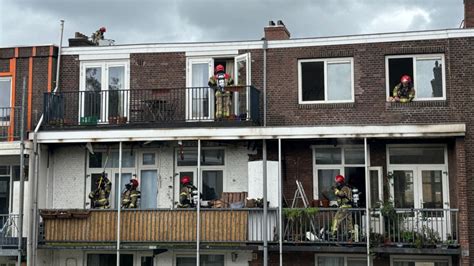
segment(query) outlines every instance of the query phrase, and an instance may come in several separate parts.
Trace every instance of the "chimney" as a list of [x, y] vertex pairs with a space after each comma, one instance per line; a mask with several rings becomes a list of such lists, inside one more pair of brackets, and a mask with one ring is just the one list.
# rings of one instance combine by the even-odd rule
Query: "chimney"
[[474, 0], [464, 0], [464, 28], [474, 28]]
[[[286, 40], [290, 39], [290, 34], [283, 22], [284, 21], [278, 20], [276, 24], [276, 26], [274, 21], [269, 21], [269, 25], [264, 28], [264, 34], [265, 39], [270, 41], [273, 40]], [[471, 2], [474, 1], [474, 0], [471, 0]]]
[[79, 32], [76, 32], [74, 38], [71, 38], [67, 41], [69, 41], [69, 45], [70, 47], [85, 46], [93, 46], [94, 44], [89, 40], [88, 36], [85, 35]]

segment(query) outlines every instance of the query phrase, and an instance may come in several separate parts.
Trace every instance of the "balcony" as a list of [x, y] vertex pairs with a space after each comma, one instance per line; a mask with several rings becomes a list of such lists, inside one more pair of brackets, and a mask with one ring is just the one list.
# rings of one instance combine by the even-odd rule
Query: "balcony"
[[[179, 209], [175, 210], [163, 209], [152, 209], [148, 210], [121, 210], [121, 231], [120, 242], [125, 243], [170, 244], [176, 243], [187, 244], [192, 244], [196, 241], [197, 231], [197, 213], [195, 209]], [[51, 244], [58, 245], [68, 243], [104, 244], [116, 242], [117, 228], [117, 210], [42, 210], [41, 215], [43, 219], [43, 228], [41, 244], [46, 245]], [[200, 242], [209, 244], [230, 243], [242, 244], [247, 243], [258, 243], [263, 241], [263, 209], [258, 209], [201, 209]], [[277, 226], [277, 212], [269, 209], [268, 232], [272, 232]], [[274, 240], [272, 234], [269, 234], [270, 240]]]
[[[18, 247], [19, 225], [19, 214], [2, 214], [0, 217], [0, 255], [2, 250], [6, 250], [8, 249], [13, 250], [16, 252]], [[23, 238], [23, 243], [27, 244], [26, 243], [26, 238]], [[27, 246], [22, 246], [25, 247]]]
[[[458, 209], [397, 209], [388, 215], [379, 209], [372, 209], [369, 216], [371, 249], [375, 252], [408, 252], [423, 248], [446, 254], [459, 254], [458, 227]], [[330, 229], [338, 208], [309, 208], [307, 209], [283, 209], [283, 243], [285, 247], [310, 248], [321, 250], [321, 248], [345, 247], [366, 248], [366, 210], [355, 208], [345, 210], [351, 216], [354, 234], [349, 234], [348, 220], [344, 219], [340, 224], [336, 234], [332, 236]], [[197, 233], [197, 213], [195, 209], [151, 209], [147, 210], [122, 210], [121, 215], [121, 243], [130, 245], [138, 244], [166, 246], [180, 244], [195, 245]], [[43, 228], [40, 239], [40, 246], [80, 245], [100, 245], [116, 243], [117, 229], [117, 210], [42, 210]], [[263, 231], [266, 227], [269, 244], [276, 245], [278, 241], [278, 217], [276, 209], [269, 209], [268, 226], [263, 225], [263, 209], [247, 209], [201, 209], [200, 242], [209, 245], [257, 245], [263, 243]]]
[[198, 127], [213, 126], [252, 126], [260, 124], [260, 91], [252, 86], [232, 86], [227, 88], [225, 93], [216, 92], [216, 90], [208, 87], [200, 87], [153, 89], [112, 90], [104, 91], [63, 91], [55, 94], [47, 92], [44, 97], [45, 128], [113, 127], [133, 126], [140, 127], [188, 127], [193, 126]]
[[[375, 252], [392, 248], [426, 248], [455, 249], [459, 248], [458, 233], [458, 209], [393, 209], [389, 211], [380, 209], [371, 209], [369, 217], [370, 231], [370, 243]], [[366, 210], [356, 208], [346, 209], [347, 217], [351, 216], [354, 235], [349, 234], [349, 220], [345, 219], [340, 223], [339, 228], [334, 236], [329, 232], [338, 208], [310, 208], [308, 209], [285, 209], [284, 214], [284, 232], [283, 239], [284, 243], [303, 245], [335, 245], [366, 246]]]
[[20, 139], [21, 117], [21, 107], [0, 107], [0, 141], [12, 141]]

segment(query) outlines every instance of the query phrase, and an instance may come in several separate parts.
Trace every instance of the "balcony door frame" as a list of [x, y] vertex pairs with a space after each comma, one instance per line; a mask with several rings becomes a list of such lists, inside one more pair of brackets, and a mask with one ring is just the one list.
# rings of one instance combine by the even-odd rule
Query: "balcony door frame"
[[[212, 88], [202, 89], [194, 89], [193, 78], [193, 65], [202, 64], [208, 64], [208, 78], [214, 74], [214, 61], [212, 57], [202, 57], [200, 58], [187, 58], [186, 65], [186, 87], [186, 121], [190, 122], [195, 121], [209, 120], [210, 121], [214, 119], [214, 91]], [[198, 93], [198, 97], [201, 96], [201, 98], [205, 90], [207, 90], [208, 105], [207, 109], [208, 115], [203, 114], [204, 109], [202, 109], [204, 104], [202, 100], [198, 103], [197, 109], [201, 111], [196, 115], [193, 114], [194, 100], [196, 92]], [[202, 87], [208, 87], [206, 82]]]
[[[109, 67], [124, 67], [124, 75], [123, 88], [120, 94], [125, 104], [124, 113], [124, 117], [129, 117], [130, 101], [129, 91], [130, 89], [130, 65], [129, 60], [107, 60], [105, 61], [81, 61], [80, 66], [79, 99], [78, 122], [80, 122], [80, 118], [84, 116], [85, 112], [84, 105], [85, 107], [85, 99], [84, 95], [86, 91], [86, 69], [91, 68], [101, 68], [101, 73], [100, 108], [99, 123], [108, 123], [109, 111]], [[103, 96], [103, 92], [105, 92], [105, 97]]]

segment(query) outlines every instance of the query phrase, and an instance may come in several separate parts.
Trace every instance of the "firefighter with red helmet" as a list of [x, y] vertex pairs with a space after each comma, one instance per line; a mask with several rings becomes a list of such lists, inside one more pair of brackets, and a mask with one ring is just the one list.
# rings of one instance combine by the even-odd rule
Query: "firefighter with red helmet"
[[139, 184], [138, 180], [134, 179], [131, 179], [129, 183], [125, 185], [125, 190], [122, 194], [121, 207], [124, 208], [137, 208], [138, 206], [138, 200], [141, 196], [141, 192], [137, 190]]
[[231, 114], [231, 109], [232, 105], [231, 98], [231, 92], [226, 90], [225, 91], [225, 87], [233, 85], [234, 81], [229, 74], [225, 73], [225, 66], [218, 64], [215, 69], [215, 75], [210, 77], [208, 85], [215, 90], [215, 94], [216, 106], [215, 116], [217, 119], [228, 118]]
[[415, 95], [415, 91], [411, 77], [408, 75], [403, 75], [401, 78], [400, 83], [394, 87], [390, 101], [397, 102], [405, 103], [410, 102], [414, 99]]
[[347, 209], [352, 207], [353, 196], [351, 188], [345, 183], [345, 177], [342, 175], [337, 175], [335, 178], [336, 185], [333, 187], [335, 196], [337, 197], [337, 202], [339, 208], [333, 219], [331, 229], [332, 236], [336, 237], [339, 226], [344, 220], [346, 223], [346, 227], [352, 240], [353, 228], [352, 219], [352, 215]]
[[92, 34], [91, 38], [92, 42], [96, 45], [98, 45], [100, 40], [104, 40], [104, 33], [106, 32], [106, 28], [104, 27], [102, 27], [97, 30], [97, 31]]
[[89, 198], [91, 201], [91, 208], [96, 209], [106, 209], [110, 208], [109, 196], [110, 194], [112, 182], [107, 178], [107, 174], [105, 172], [97, 179], [96, 184], [96, 189], [93, 191], [89, 193]]
[[198, 200], [199, 200], [197, 196], [197, 188], [192, 184], [191, 179], [189, 176], [183, 176], [180, 181], [182, 188], [180, 192], [178, 207], [181, 208], [192, 208], [196, 207]]

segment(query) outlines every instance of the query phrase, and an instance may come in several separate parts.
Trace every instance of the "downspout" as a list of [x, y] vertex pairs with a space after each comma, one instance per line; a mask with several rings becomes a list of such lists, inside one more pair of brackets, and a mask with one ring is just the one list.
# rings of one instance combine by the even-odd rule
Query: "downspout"
[[[30, 224], [30, 228], [27, 240], [28, 241], [27, 252], [27, 265], [32, 266], [36, 265], [36, 261], [37, 257], [36, 255], [37, 247], [38, 213], [38, 204], [37, 193], [33, 195], [30, 192], [30, 211], [29, 213], [32, 220]], [[38, 191], [39, 167], [39, 159], [37, 138], [37, 134], [42, 124], [44, 118], [44, 114], [42, 114], [35, 129], [33, 133], [33, 155], [35, 158], [33, 159], [32, 172], [34, 173], [32, 177], [29, 181], [31, 189], [34, 185], [33, 191]], [[60, 30], [60, 42], [58, 52], [58, 57], [56, 75], [56, 85], [53, 91], [54, 94], [58, 90], [60, 67], [60, 62], [62, 50], [63, 35], [64, 29], [64, 20], [60, 20], [61, 29]]]
[[371, 266], [371, 262], [370, 257], [371, 259], [370, 250], [370, 219], [369, 215], [370, 215], [369, 211], [370, 197], [370, 175], [368, 165], [368, 154], [367, 139], [365, 136], [364, 141], [364, 145], [365, 167], [365, 174], [366, 178], [365, 183], [366, 197], [366, 212], [365, 219], [366, 239], [367, 261], [367, 266]]
[[[121, 230], [120, 226], [121, 210], [121, 195], [120, 191], [121, 191], [122, 170], [122, 158], [123, 152], [122, 147], [122, 143], [120, 140], [119, 145], [119, 172], [118, 189], [119, 193], [117, 193], [116, 197], [117, 217], [117, 250], [116, 248], [117, 253], [117, 257], [116, 266], [120, 266], [120, 234]], [[111, 179], [115, 178], [112, 175]]]
[[263, 255], [264, 260], [263, 265], [266, 266], [268, 265], [268, 239], [267, 235], [268, 231], [267, 225], [268, 226], [268, 216], [267, 193], [267, 148], [266, 139], [263, 139], [262, 148], [262, 153], [263, 175], [263, 228], [263, 234], [262, 232], [263, 238], [263, 247], [264, 257]]
[[202, 140], [198, 139], [198, 148], [197, 169], [197, 193], [198, 197], [197, 204], [197, 214], [196, 243], [196, 266], [200, 266], [200, 227], [201, 223], [200, 216], [200, 212], [201, 196], [200, 198], [202, 188], [201, 167], [201, 141]]
[[267, 86], [267, 76], [266, 78], [267, 72], [267, 55], [268, 43], [265, 37], [263, 40], [263, 47], [262, 45], [263, 51], [263, 126], [266, 127], [267, 125], [267, 92], [266, 94]]
[[23, 224], [24, 218], [23, 220], [24, 212], [24, 185], [25, 179], [24, 181], [25, 169], [25, 139], [24, 134], [25, 136], [25, 123], [26, 97], [26, 77], [23, 78], [22, 99], [21, 121], [20, 140], [21, 140], [20, 147], [20, 182], [19, 205], [19, 218], [18, 225], [19, 229], [18, 238], [18, 266], [21, 266], [22, 256], [22, 250], [23, 228], [24, 230]]
[[283, 235], [282, 237], [283, 232], [282, 225], [283, 221], [282, 210], [282, 192], [283, 194], [282, 187], [283, 187], [282, 180], [282, 155], [281, 138], [279, 138], [278, 141], [278, 206], [279, 226], [278, 230], [279, 240], [279, 256], [280, 266], [283, 266]]

